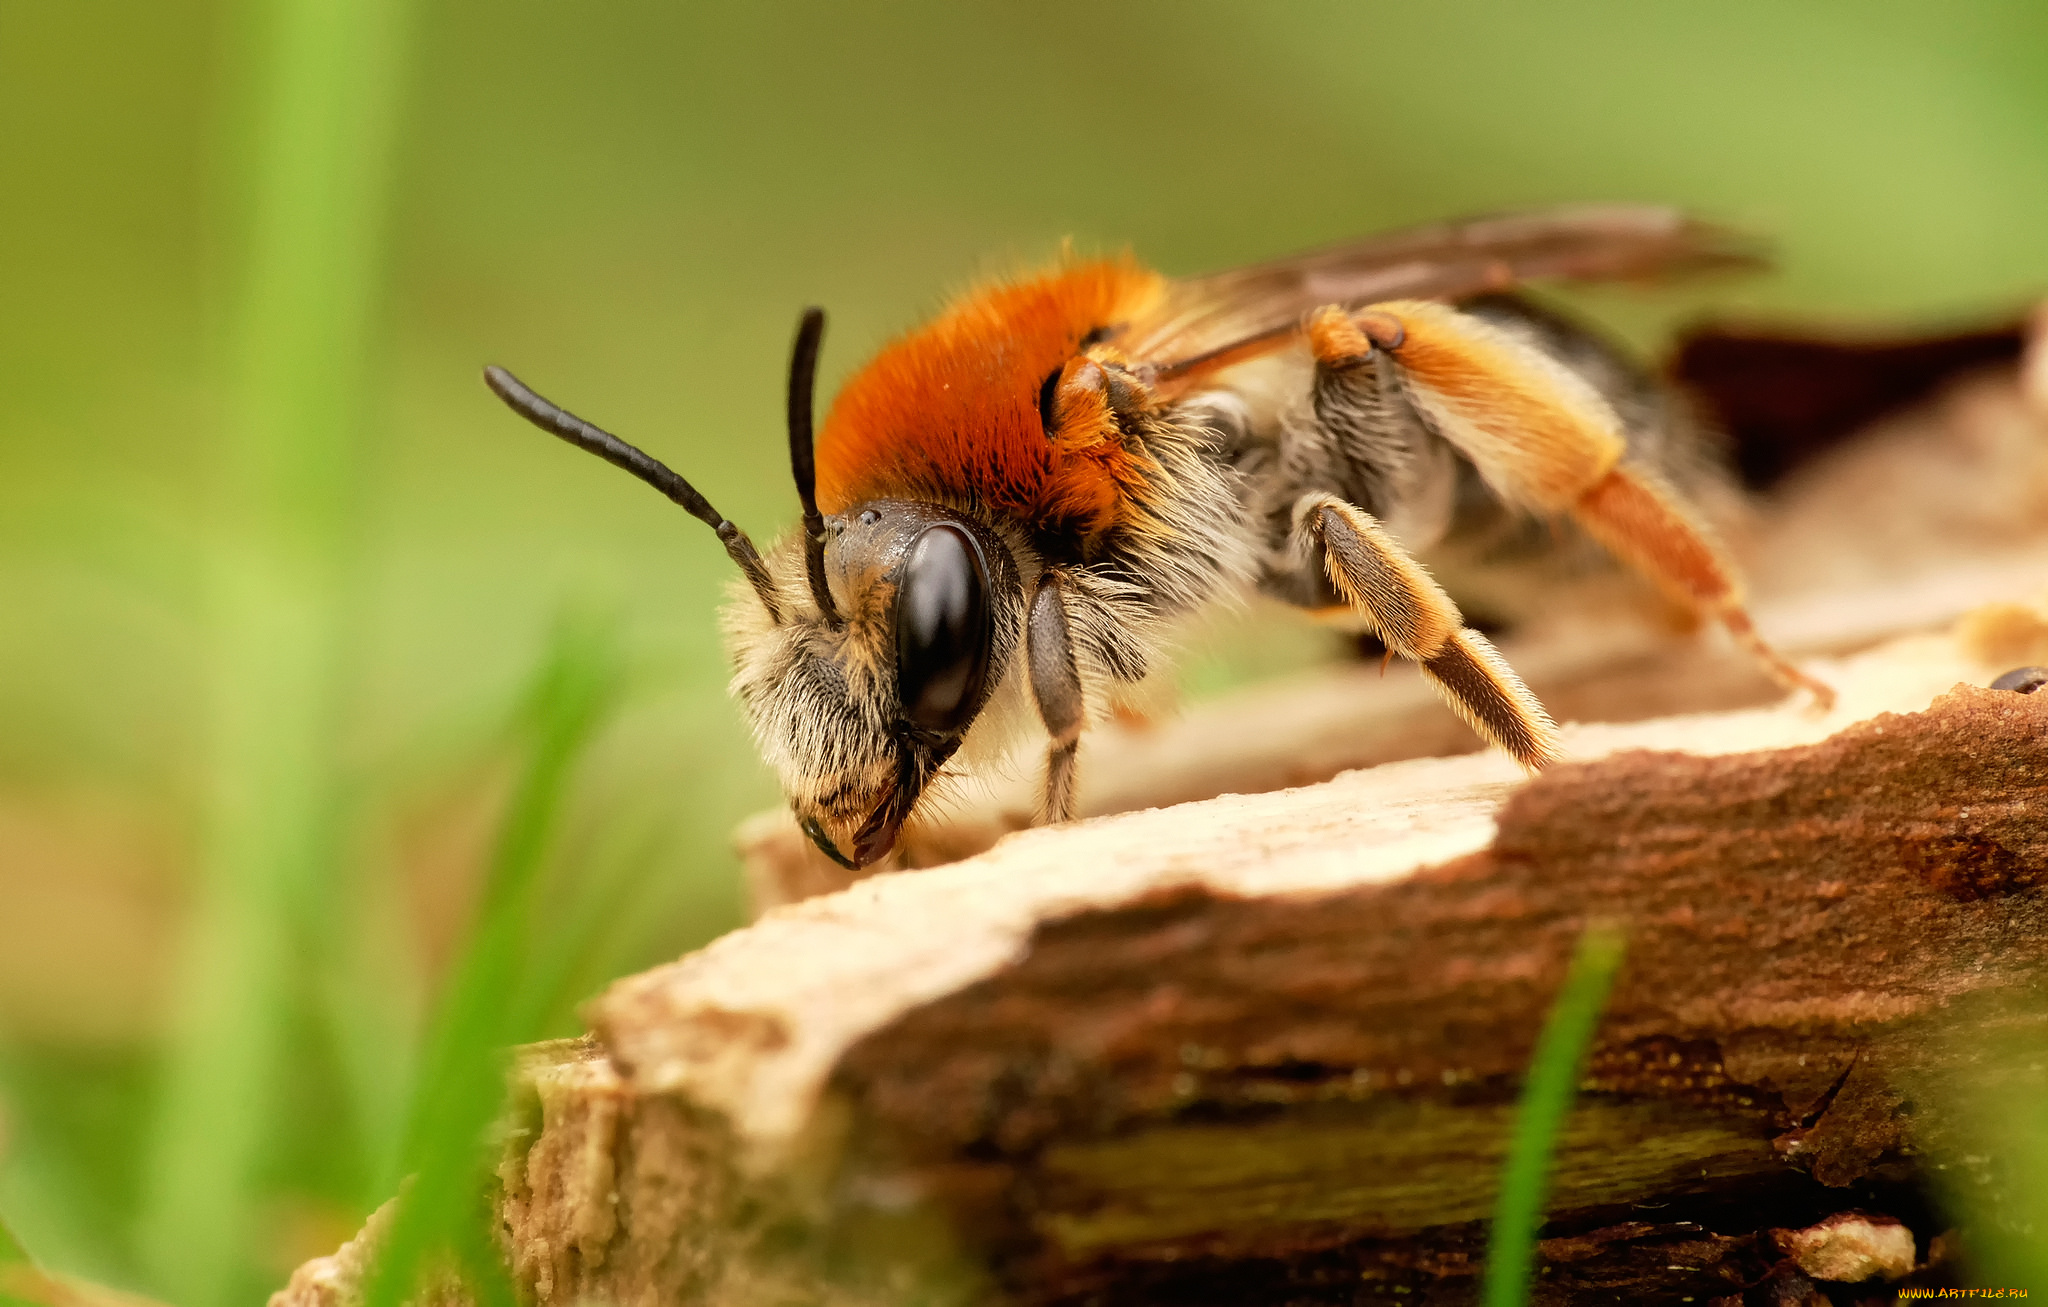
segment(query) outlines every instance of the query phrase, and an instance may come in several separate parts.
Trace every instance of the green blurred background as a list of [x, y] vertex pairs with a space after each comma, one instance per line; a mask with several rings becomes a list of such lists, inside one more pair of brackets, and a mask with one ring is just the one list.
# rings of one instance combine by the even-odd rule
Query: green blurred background
[[[551, 657], [619, 681], [588, 747], [574, 750], [520, 959], [541, 981], [506, 1035], [572, 1032], [574, 998], [737, 924], [741, 904], [730, 827], [776, 796], [724, 694], [712, 612], [729, 567], [707, 532], [641, 487], [512, 420], [476, 379], [492, 360], [667, 458], [759, 537], [794, 521], [779, 428], [782, 370], [797, 308], [828, 305], [825, 385], [965, 282], [1077, 243], [1132, 251], [1170, 272], [1207, 271], [1412, 221], [1560, 201], [1636, 199], [1683, 203], [1773, 238], [1780, 275], [1649, 304], [1598, 302], [1638, 343], [1702, 307], [1814, 319], [1923, 322], [2011, 309], [2048, 286], [2048, 8], [2036, 3], [1263, 3], [702, 4], [451, 0], [0, 0], [0, 1042], [0, 1214], [46, 1264], [195, 1306], [254, 1301], [303, 1257], [330, 1250], [395, 1183], [419, 1041], [520, 774], [535, 758], [531, 688]], [[1259, 659], [1223, 648], [1188, 672], [1206, 686]], [[334, 116], [268, 137], [301, 90]], [[328, 279], [277, 292], [297, 258]]]

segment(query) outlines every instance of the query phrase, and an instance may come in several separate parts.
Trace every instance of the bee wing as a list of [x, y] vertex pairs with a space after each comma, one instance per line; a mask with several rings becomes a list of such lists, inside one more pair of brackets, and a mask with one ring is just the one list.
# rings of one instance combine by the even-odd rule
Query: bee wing
[[1277, 347], [1297, 331], [1304, 314], [1326, 304], [1359, 307], [1396, 298], [1457, 300], [1539, 279], [1647, 280], [1717, 269], [1761, 267], [1764, 261], [1753, 241], [1664, 206], [1612, 205], [1563, 208], [1420, 227], [1229, 272], [1171, 282], [1158, 306], [1132, 325], [1119, 342], [1133, 361], [1152, 364], [1161, 380], [1195, 376]]

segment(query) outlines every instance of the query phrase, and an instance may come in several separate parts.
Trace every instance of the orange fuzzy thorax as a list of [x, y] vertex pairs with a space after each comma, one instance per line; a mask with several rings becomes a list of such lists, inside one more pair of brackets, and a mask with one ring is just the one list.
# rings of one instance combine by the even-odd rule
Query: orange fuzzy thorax
[[1132, 455], [1117, 441], [1051, 441], [1040, 422], [1039, 396], [1046, 379], [1080, 351], [1088, 335], [1126, 322], [1157, 299], [1162, 279], [1129, 261], [1074, 262], [1042, 275], [977, 291], [956, 302], [930, 323], [893, 342], [843, 386], [826, 416], [817, 443], [817, 497], [821, 510], [832, 514], [869, 499], [886, 497], [951, 501], [971, 500], [1034, 525], [1095, 531], [1115, 524], [1123, 505], [1121, 486], [1130, 484]]

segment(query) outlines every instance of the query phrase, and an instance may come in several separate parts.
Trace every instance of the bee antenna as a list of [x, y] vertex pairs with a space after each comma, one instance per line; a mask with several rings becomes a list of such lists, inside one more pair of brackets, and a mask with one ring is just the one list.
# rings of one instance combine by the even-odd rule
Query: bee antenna
[[823, 519], [816, 504], [813, 426], [813, 390], [825, 316], [823, 309], [811, 306], [803, 311], [793, 347], [788, 388], [788, 427], [792, 473], [801, 504], [807, 575], [812, 594], [826, 622], [834, 627], [844, 624], [831, 596], [825, 570], [824, 552], [826, 543]]
[[685, 478], [633, 445], [564, 410], [530, 389], [502, 367], [488, 366], [484, 370], [485, 383], [511, 409], [536, 426], [636, 476], [715, 530], [730, 557], [741, 569], [766, 608], [773, 621], [783, 621], [773, 582], [755, 547], [743, 531], [717, 511]]

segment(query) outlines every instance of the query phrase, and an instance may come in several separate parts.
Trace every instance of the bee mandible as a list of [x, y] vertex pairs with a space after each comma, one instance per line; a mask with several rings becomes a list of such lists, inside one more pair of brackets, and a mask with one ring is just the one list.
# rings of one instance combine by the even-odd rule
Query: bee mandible
[[1680, 490], [1690, 445], [1673, 430], [1673, 406], [1643, 401], [1646, 382], [1588, 336], [1508, 292], [1530, 279], [1644, 279], [1747, 259], [1729, 233], [1666, 208], [1610, 205], [1433, 226], [1215, 276], [1171, 281], [1127, 258], [1067, 259], [1048, 271], [976, 290], [886, 348], [842, 386], [813, 444], [813, 387], [824, 317], [811, 308], [797, 330], [788, 388], [788, 436], [802, 526], [763, 553], [681, 476], [633, 446], [548, 402], [496, 367], [487, 384], [525, 418], [647, 481], [715, 530], [744, 578], [724, 613], [736, 694], [805, 834], [836, 863], [862, 869], [884, 857], [933, 783], [1003, 744], [1006, 726], [1035, 716], [1047, 740], [1040, 818], [1071, 818], [1080, 735], [1150, 671], [1181, 618], [1257, 590], [1362, 628], [1420, 671], [1476, 733], [1532, 771], [1559, 758], [1556, 728], [1542, 706], [1415, 555], [1458, 538], [1478, 518], [1568, 522], [1700, 615], [1719, 620], [1784, 685], [1833, 696], [1763, 642], [1744, 608], [1737, 573]]

